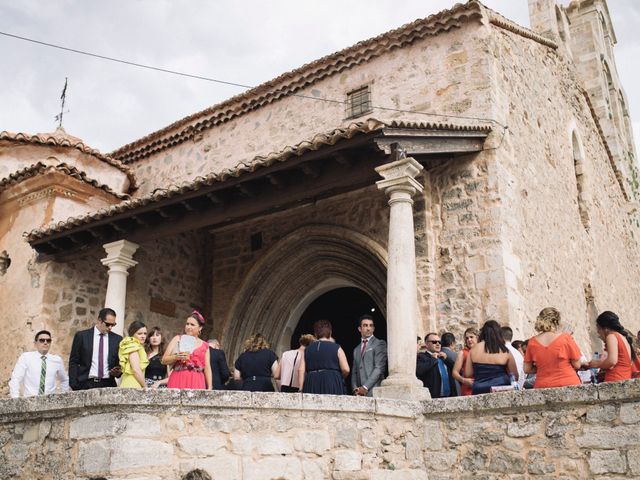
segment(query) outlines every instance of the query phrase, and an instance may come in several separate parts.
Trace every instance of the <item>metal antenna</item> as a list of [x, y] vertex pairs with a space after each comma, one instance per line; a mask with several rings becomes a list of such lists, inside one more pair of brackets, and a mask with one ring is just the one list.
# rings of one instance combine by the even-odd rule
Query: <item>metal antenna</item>
[[67, 77], [65, 77], [65, 82], [60, 99], [61, 99], [61, 110], [59, 114], [55, 116], [55, 119], [58, 123], [58, 128], [61, 128], [63, 119], [64, 107], [66, 98], [67, 82]]

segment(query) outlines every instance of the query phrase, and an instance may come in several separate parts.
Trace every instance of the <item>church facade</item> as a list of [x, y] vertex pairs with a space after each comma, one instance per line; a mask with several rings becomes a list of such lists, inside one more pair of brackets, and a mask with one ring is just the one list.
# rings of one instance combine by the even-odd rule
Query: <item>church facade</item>
[[6, 379], [18, 354], [29, 347], [36, 330], [51, 330], [59, 353], [68, 354], [74, 331], [90, 326], [103, 306], [115, 307], [120, 328], [138, 319], [171, 335], [179, 332], [192, 307], [200, 309], [208, 320], [207, 336], [219, 338], [233, 360], [241, 350], [244, 339], [255, 331], [265, 334], [280, 354], [314, 315], [332, 315], [338, 341], [347, 347], [357, 341], [356, 318], [349, 305], [375, 311], [379, 327], [389, 336], [391, 375], [411, 372], [392, 369], [414, 356], [415, 333], [447, 330], [458, 334], [491, 318], [514, 328], [516, 338], [529, 338], [537, 312], [548, 305], [557, 307], [585, 353], [598, 345], [594, 322], [599, 310], [615, 310], [626, 327], [640, 329], [640, 314], [633, 288], [640, 282], [640, 264], [637, 162], [625, 97], [616, 72], [613, 51], [615, 37], [605, 0], [578, 0], [563, 8], [548, 0], [529, 0], [532, 30], [520, 26], [472, 0], [315, 61], [104, 155], [60, 129], [48, 135], [0, 132], [0, 301], [4, 306], [0, 329], [16, 342], [0, 353], [2, 378]]

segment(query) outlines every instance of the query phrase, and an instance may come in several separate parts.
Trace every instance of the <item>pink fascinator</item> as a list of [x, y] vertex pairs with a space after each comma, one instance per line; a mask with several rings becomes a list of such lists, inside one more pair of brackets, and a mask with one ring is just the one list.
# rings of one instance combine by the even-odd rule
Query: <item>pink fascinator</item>
[[197, 310], [194, 309], [191, 314], [191, 316], [195, 318], [202, 327], [205, 323], [205, 319], [203, 315]]

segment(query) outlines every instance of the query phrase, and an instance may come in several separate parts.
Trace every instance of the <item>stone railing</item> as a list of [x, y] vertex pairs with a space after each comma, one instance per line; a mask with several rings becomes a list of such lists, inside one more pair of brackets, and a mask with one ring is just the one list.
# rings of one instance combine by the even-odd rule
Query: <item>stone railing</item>
[[640, 478], [640, 380], [621, 383], [520, 392], [508, 392], [472, 397], [417, 402], [348, 397], [268, 393], [184, 391], [173, 390], [143, 391], [105, 389], [35, 398], [0, 401], [0, 479], [85, 479], [102, 476], [110, 479], [173, 480], [192, 468], [204, 468], [216, 479], [396, 479], [517, 478], [556, 477], [568, 479], [599, 478]]

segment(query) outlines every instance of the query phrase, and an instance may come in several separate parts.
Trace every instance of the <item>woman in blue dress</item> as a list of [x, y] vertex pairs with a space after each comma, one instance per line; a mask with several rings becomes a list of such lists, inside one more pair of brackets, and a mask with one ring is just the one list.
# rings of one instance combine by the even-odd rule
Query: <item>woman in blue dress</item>
[[489, 393], [494, 386], [506, 386], [511, 384], [511, 374], [516, 381], [518, 377], [517, 368], [514, 357], [507, 349], [500, 325], [495, 320], [488, 320], [481, 329], [477, 344], [472, 347], [468, 355], [468, 360], [465, 365], [465, 377], [469, 378], [473, 377], [472, 395]]
[[304, 393], [343, 395], [347, 393], [344, 380], [350, 373], [350, 369], [344, 351], [332, 338], [332, 324], [327, 320], [319, 320], [314, 323], [314, 334], [318, 340], [307, 346], [300, 367], [300, 384]]

